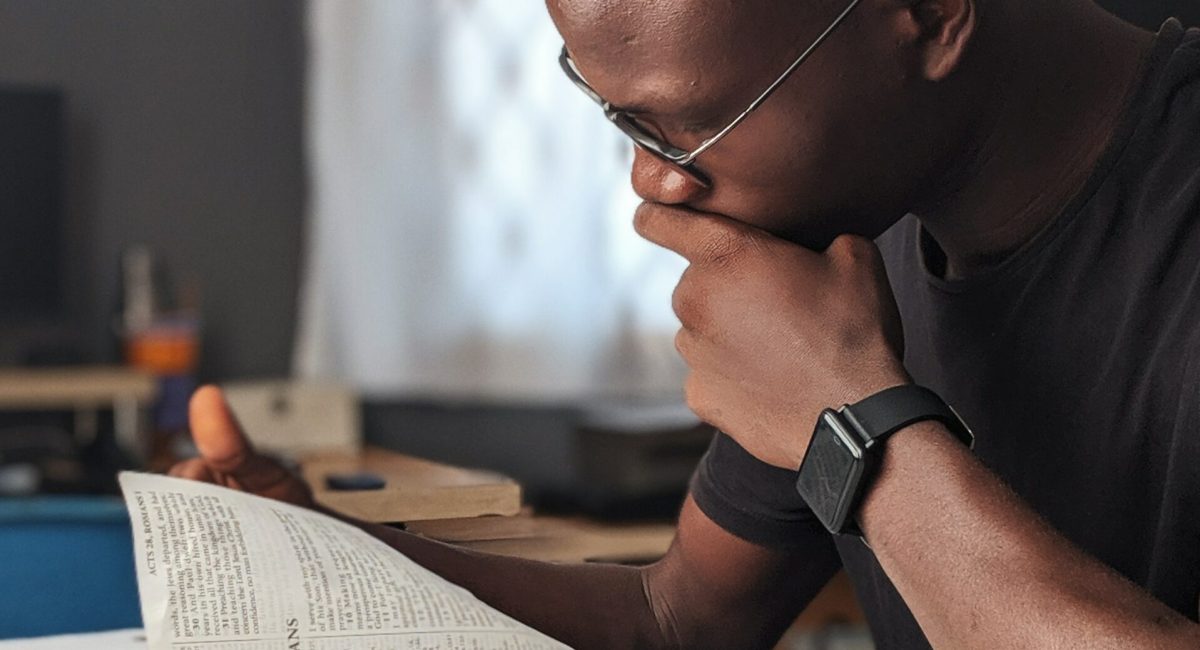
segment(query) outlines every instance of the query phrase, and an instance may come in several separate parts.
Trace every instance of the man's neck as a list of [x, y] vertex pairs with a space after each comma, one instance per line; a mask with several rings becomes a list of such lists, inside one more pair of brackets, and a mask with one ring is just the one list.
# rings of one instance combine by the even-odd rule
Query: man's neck
[[993, 77], [999, 80], [999, 98], [980, 122], [987, 125], [958, 176], [960, 182], [939, 200], [915, 212], [946, 255], [944, 274], [948, 278], [968, 276], [997, 264], [1030, 240], [1060, 213], [1085, 184], [1118, 127], [1127, 98], [1140, 77], [1141, 64], [1153, 41], [1153, 35], [1117, 20], [1088, 2], [1033, 3], [1041, 7], [1018, 9], [1034, 16], [995, 16], [1012, 27], [1006, 36], [999, 29], [976, 55], [1000, 66]]

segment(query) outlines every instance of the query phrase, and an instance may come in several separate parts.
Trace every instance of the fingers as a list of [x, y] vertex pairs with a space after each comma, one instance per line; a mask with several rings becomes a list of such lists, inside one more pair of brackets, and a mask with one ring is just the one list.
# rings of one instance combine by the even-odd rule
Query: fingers
[[826, 250], [826, 256], [834, 262], [850, 266], [872, 268], [882, 268], [883, 264], [881, 255], [877, 247], [871, 240], [855, 235], [844, 234], [837, 237]]
[[684, 389], [684, 396], [686, 405], [700, 420], [721, 430], [726, 430], [728, 423], [724, 413], [715, 405], [720, 403], [713, 399], [713, 385], [724, 383], [712, 375], [703, 380], [697, 373], [691, 372], [685, 382]]
[[[272, 494], [272, 490], [304, 490], [284, 466], [255, 451], [227, 404], [220, 389], [214, 386], [204, 386], [194, 393], [189, 406], [189, 414], [193, 437], [200, 455], [199, 461], [205, 465], [214, 482], [238, 489], [295, 502], [300, 501]], [[199, 469], [181, 468], [181, 471], [193, 471], [199, 473]]]
[[192, 458], [178, 463], [171, 467], [168, 473], [169, 476], [208, 483], [216, 483], [215, 477], [212, 474], [208, 466], [202, 458]]
[[748, 245], [753, 244], [762, 233], [752, 227], [723, 216], [647, 202], [640, 206], [635, 215], [634, 226], [639, 235], [651, 242], [675, 252], [694, 264], [718, 263], [732, 258]]
[[203, 386], [194, 393], [189, 404], [189, 419], [194, 441], [204, 463], [213, 471], [235, 476], [244, 471], [244, 467], [254, 454], [253, 449], [229, 408], [220, 389], [214, 386]]

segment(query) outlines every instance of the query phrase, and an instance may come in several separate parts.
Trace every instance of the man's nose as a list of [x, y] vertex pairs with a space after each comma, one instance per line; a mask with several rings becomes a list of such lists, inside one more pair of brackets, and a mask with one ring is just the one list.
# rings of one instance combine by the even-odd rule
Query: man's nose
[[632, 170], [632, 184], [635, 191], [643, 200], [656, 203], [672, 205], [686, 204], [700, 200], [709, 190], [709, 186], [677, 170], [667, 163], [636, 146]]

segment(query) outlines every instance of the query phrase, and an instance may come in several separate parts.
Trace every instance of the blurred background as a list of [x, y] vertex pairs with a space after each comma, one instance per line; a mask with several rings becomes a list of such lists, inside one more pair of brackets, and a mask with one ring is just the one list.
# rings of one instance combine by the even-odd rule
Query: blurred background
[[[162, 467], [187, 454], [186, 396], [201, 381], [227, 385], [239, 411], [281, 450], [375, 446], [465, 466], [496, 469], [518, 480], [533, 505], [605, 517], [671, 517], [709, 434], [681, 406], [682, 365], [675, 357], [669, 297], [683, 263], [637, 238], [629, 227], [636, 202], [627, 182], [631, 148], [590, 101], [564, 80], [555, 60], [562, 43], [536, 0], [212, 0], [204, 2], [49, 0], [0, 0], [0, 495], [113, 493], [113, 471], [128, 467]], [[1150, 29], [1169, 16], [1200, 24], [1196, 0], [1104, 0], [1101, 4]]]
[[[682, 264], [638, 239], [629, 226], [636, 202], [627, 184], [629, 147], [556, 67], [560, 42], [540, 2], [201, 2], [0, 2], [0, 92], [5, 176], [25, 184], [6, 189], [0, 304], [0, 364], [12, 368], [131, 363], [162, 375], [188, 374], [188, 383], [163, 390], [175, 405], [195, 381], [300, 380], [342, 385], [363, 399], [363, 433], [367, 440], [457, 462], [497, 467], [523, 478], [534, 491], [570, 487], [573, 457], [564, 429], [574, 427], [580, 408], [677, 403], [682, 369], [670, 346], [675, 326], [667, 300]], [[656, 417], [678, 420], [669, 407]], [[158, 428], [179, 428], [178, 417]]]

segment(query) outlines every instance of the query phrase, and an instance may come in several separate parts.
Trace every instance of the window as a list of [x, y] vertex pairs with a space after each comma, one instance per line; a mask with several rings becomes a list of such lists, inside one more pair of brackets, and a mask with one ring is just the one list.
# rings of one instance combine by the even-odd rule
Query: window
[[630, 226], [637, 201], [629, 186], [630, 145], [562, 75], [555, 61], [561, 42], [541, 3], [500, 0], [410, 2], [317, 0], [311, 3], [308, 129], [312, 191], [307, 270], [296, 364], [304, 376], [345, 380], [371, 395], [569, 401], [598, 396], [658, 396], [679, 394], [684, 370], [671, 345], [678, 324], [670, 310], [670, 294], [685, 263], [639, 239]]

